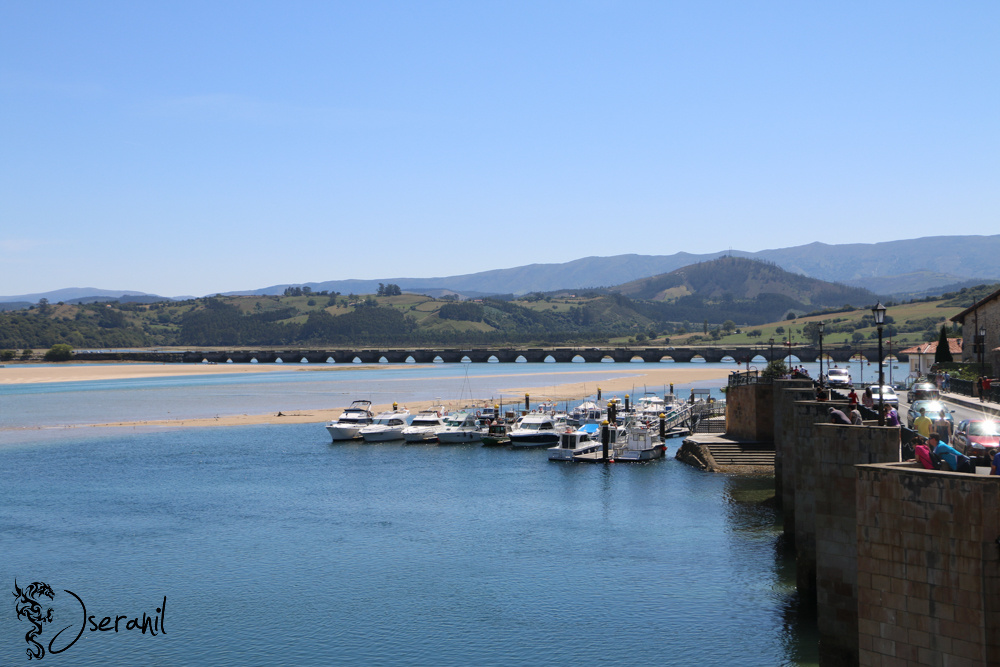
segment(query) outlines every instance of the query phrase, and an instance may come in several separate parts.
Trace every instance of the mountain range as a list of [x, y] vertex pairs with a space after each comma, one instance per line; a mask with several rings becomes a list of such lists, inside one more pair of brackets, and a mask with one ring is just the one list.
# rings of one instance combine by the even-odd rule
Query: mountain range
[[[447, 277], [417, 278], [387, 278], [376, 280], [341, 280], [279, 285], [227, 293], [232, 294], [282, 294], [287, 287], [308, 287], [315, 291], [368, 294], [376, 292], [381, 282], [395, 284], [405, 291], [432, 295], [457, 294], [468, 297], [496, 294], [521, 294], [559, 290], [620, 286], [728, 255], [767, 261], [790, 272], [822, 280], [866, 289], [886, 297], [926, 296], [984, 282], [1000, 281], [1000, 235], [985, 236], [941, 236], [876, 243], [829, 244], [817, 242], [799, 246], [750, 252], [735, 250], [704, 254], [680, 252], [669, 255], [645, 255], [631, 254], [606, 257], [587, 257], [563, 263], [529, 265]], [[140, 292], [91, 288], [68, 288], [52, 292], [0, 297], [10, 307], [17, 303], [34, 303], [43, 297], [52, 302], [122, 298], [145, 301], [156, 296]]]

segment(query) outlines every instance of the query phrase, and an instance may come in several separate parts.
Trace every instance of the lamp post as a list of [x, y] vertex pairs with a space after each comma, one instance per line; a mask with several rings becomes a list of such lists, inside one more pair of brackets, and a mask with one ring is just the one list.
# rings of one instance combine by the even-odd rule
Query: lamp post
[[819, 376], [819, 380], [822, 385], [823, 381], [823, 337], [825, 324], [822, 320], [818, 324], [820, 355], [819, 359], [820, 363]]
[[879, 302], [872, 309], [878, 333], [878, 358], [879, 380], [879, 408], [878, 425], [885, 426], [884, 405], [884, 393], [883, 389], [884, 381], [884, 372], [882, 363], [883, 355], [883, 327], [886, 308]]
[[770, 355], [769, 362], [773, 364], [773, 351], [774, 341], [775, 343], [773, 336], [769, 339], [770, 351]]

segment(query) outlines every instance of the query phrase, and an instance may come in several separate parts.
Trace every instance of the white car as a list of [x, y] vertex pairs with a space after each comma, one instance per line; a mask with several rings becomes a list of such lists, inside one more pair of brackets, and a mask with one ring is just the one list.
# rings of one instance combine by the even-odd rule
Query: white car
[[828, 370], [827, 377], [827, 384], [832, 387], [838, 386], [849, 387], [853, 385], [852, 379], [848, 370], [839, 368], [833, 368]]
[[[882, 399], [883, 403], [898, 409], [899, 399], [892, 386], [886, 385], [882, 385], [881, 389]], [[879, 385], [875, 384], [869, 386], [875, 405], [878, 406], [880, 399], [880, 394]]]

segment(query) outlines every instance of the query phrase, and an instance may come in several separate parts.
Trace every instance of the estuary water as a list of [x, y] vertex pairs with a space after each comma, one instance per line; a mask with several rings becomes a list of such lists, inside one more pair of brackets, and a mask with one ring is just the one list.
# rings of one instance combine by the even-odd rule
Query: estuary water
[[[675, 461], [676, 441], [664, 460], [642, 465], [549, 463], [544, 452], [470, 446], [332, 444], [321, 424], [139, 431], [86, 429], [3, 444], [0, 456], [0, 578], [10, 592], [31, 582], [48, 583], [55, 596], [40, 601], [54, 612], [36, 639], [53, 665], [808, 665], [816, 662], [816, 630], [800, 616], [794, 585], [794, 565], [783, 547], [770, 477], [744, 478], [701, 473]], [[9, 411], [33, 410], [35, 417], [100, 414], [91, 423], [106, 423], [108, 411], [140, 420], [154, 414], [219, 409], [215, 396], [234, 401], [251, 414], [277, 396], [298, 392], [288, 409], [300, 409], [314, 379], [272, 378], [270, 374], [201, 384], [198, 379], [148, 381], [143, 388], [80, 382], [74, 387], [2, 388], [0, 410], [6, 424], [21, 419]], [[413, 399], [399, 394], [413, 376], [369, 378], [373, 395], [385, 390], [387, 401], [429, 399], [471, 385], [481, 399], [491, 386], [532, 386], [523, 378], [486, 377], [526, 372], [522, 365], [431, 368], [441, 381], [412, 387]], [[0, 665], [27, 664], [29, 620], [16, 616], [14, 595], [0, 609]], [[126, 626], [146, 614], [157, 635]], [[331, 407], [329, 386], [316, 407]], [[540, 377], [538, 387], [564, 382]]]

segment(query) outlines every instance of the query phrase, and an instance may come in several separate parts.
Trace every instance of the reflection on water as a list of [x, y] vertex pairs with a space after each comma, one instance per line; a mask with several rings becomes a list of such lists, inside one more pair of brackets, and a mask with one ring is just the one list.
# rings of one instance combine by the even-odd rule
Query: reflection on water
[[727, 512], [727, 530], [739, 534], [742, 539], [732, 542], [740, 546], [741, 553], [737, 553], [733, 571], [741, 571], [740, 563], [752, 550], [755, 556], [750, 562], [770, 556], [774, 563], [773, 577], [756, 592], [759, 596], [767, 599], [766, 607], [773, 608], [779, 615], [774, 621], [780, 625], [779, 636], [785, 647], [787, 664], [802, 665], [818, 665], [818, 631], [814, 604], [805, 604], [797, 593], [794, 542], [783, 534], [782, 515], [777, 505], [774, 486], [774, 476], [727, 476], [725, 492]]

